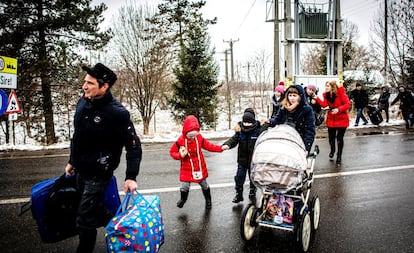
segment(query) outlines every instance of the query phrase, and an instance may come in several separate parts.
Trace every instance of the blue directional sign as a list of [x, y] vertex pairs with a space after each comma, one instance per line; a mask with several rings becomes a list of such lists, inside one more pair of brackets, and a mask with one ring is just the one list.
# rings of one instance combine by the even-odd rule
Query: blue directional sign
[[2, 90], [0, 90], [0, 116], [4, 114], [7, 109], [8, 105], [8, 97], [6, 93]]

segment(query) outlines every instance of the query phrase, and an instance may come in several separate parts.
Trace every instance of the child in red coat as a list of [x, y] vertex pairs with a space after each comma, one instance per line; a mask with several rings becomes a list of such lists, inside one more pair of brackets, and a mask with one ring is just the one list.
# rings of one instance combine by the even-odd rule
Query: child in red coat
[[221, 152], [224, 150], [222, 146], [213, 144], [206, 139], [199, 133], [200, 129], [199, 123], [196, 117], [192, 115], [188, 115], [184, 121], [183, 126], [182, 133], [174, 144], [173, 143], [170, 149], [170, 156], [174, 159], [181, 161], [180, 172], [180, 177], [181, 185], [180, 189], [181, 197], [177, 203], [177, 207], [182, 208], [184, 205], [188, 197], [191, 182], [197, 183], [201, 186], [206, 202], [206, 209], [211, 209], [211, 195], [209, 186], [206, 180], [208, 176], [208, 172], [202, 149], [205, 149], [211, 152]]

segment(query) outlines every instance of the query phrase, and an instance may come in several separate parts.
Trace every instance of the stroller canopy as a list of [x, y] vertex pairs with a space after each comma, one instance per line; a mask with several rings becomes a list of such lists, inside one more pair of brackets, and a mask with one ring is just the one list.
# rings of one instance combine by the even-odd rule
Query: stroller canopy
[[307, 165], [306, 150], [302, 139], [298, 132], [292, 127], [288, 125], [278, 125], [262, 133], [257, 140], [252, 158], [251, 169], [251, 176], [255, 184], [259, 186], [271, 186], [279, 188], [290, 188], [295, 187], [298, 183], [302, 182]]

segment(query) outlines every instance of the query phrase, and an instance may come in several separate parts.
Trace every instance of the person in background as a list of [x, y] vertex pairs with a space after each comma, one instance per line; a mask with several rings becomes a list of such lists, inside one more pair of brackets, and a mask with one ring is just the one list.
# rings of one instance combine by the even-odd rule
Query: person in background
[[313, 99], [313, 96], [318, 94], [317, 93], [316, 86], [312, 84], [310, 84], [305, 87], [305, 91], [306, 99], [307, 103], [312, 107], [315, 117], [315, 125], [318, 126], [322, 124], [324, 119], [324, 113], [322, 110], [321, 106], [317, 103], [315, 99]]
[[414, 99], [412, 94], [409, 90], [408, 91], [404, 85], [400, 85], [399, 88], [399, 92], [396, 98], [392, 101], [391, 105], [393, 105], [399, 101], [400, 101], [400, 105], [399, 107], [402, 113], [403, 118], [406, 123], [406, 127], [404, 128], [408, 129], [413, 126], [414, 122], [413, 118], [414, 108]]
[[386, 123], [389, 123], [389, 101], [390, 95], [388, 87], [385, 86], [381, 88], [382, 92], [378, 100], [378, 108], [380, 112], [385, 111], [386, 119]]
[[351, 103], [353, 102], [357, 111], [357, 115], [354, 126], [358, 126], [359, 124], [359, 120], [361, 119], [365, 122], [362, 124], [367, 126], [368, 122], [363, 113], [363, 109], [368, 105], [368, 96], [367, 92], [363, 89], [362, 90], [362, 85], [358, 82], [355, 89], [351, 91], [349, 98]]
[[327, 81], [325, 85], [325, 91], [323, 94], [323, 101], [315, 95], [313, 97], [321, 107], [328, 107], [329, 109], [327, 116], [326, 124], [328, 129], [328, 136], [330, 147], [329, 159], [333, 159], [336, 149], [336, 143], [337, 145], [337, 153], [336, 162], [337, 166], [341, 166], [341, 158], [344, 145], [344, 137], [346, 130], [349, 125], [349, 118], [348, 111], [350, 108], [350, 102], [343, 86], [338, 87], [338, 86], [335, 80]]
[[272, 116], [277, 114], [278, 111], [281, 105], [281, 101], [283, 100], [284, 94], [284, 87], [283, 85], [279, 85], [275, 87], [274, 92], [274, 93], [271, 98], [272, 106]]
[[127, 110], [119, 101], [114, 98], [110, 90], [117, 79], [116, 74], [102, 63], [98, 63], [92, 68], [85, 66], [81, 68], [87, 72], [82, 87], [84, 94], [78, 101], [74, 117], [74, 132], [70, 147], [70, 159], [64, 170], [67, 176], [75, 174], [78, 189], [82, 194], [77, 214], [76, 222], [79, 230], [79, 243], [77, 253], [93, 252], [95, 245], [97, 233], [97, 228], [106, 225], [112, 217], [104, 208], [102, 202], [105, 190], [113, 175], [113, 171], [118, 167], [123, 148], [126, 148], [126, 174], [124, 186], [124, 191], [134, 192], [137, 188], [136, 178], [139, 172], [142, 153], [141, 144]]
[[224, 149], [229, 149], [233, 148], [238, 145], [237, 164], [237, 170], [236, 174], [234, 178], [235, 184], [236, 195], [232, 201], [234, 203], [238, 203], [244, 200], [243, 195], [244, 183], [246, 178], [246, 174], [248, 173], [250, 184], [249, 199], [254, 200], [256, 196], [256, 188], [250, 176], [250, 166], [256, 141], [258, 137], [262, 131], [260, 124], [260, 122], [255, 119], [255, 111], [251, 108], [247, 108], [244, 112], [242, 119], [242, 121], [238, 122], [238, 128], [236, 128], [235, 134], [223, 144]]
[[291, 85], [286, 91], [281, 107], [277, 114], [269, 119], [269, 126], [272, 127], [279, 124], [288, 124], [293, 126], [301, 136], [305, 146], [307, 152], [310, 152], [312, 146], [316, 135], [315, 128], [315, 119], [312, 108], [307, 104], [304, 90], [301, 85]]
[[204, 156], [201, 149], [205, 149], [211, 152], [222, 152], [226, 147], [216, 145], [211, 143], [200, 134], [200, 126], [197, 118], [193, 115], [189, 115], [185, 119], [183, 123], [182, 133], [172, 145], [169, 152], [171, 157], [176, 160], [180, 160], [181, 162], [179, 177], [181, 182], [180, 193], [181, 197], [177, 203], [177, 207], [182, 208], [187, 200], [189, 193], [191, 183], [198, 183], [201, 187], [205, 200], [205, 209], [211, 209], [212, 205], [210, 188], [207, 182], [208, 172]]

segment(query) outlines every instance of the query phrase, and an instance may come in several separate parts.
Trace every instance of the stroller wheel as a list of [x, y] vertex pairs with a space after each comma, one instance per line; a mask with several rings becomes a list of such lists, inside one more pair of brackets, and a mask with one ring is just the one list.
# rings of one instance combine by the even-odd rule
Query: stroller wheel
[[305, 213], [302, 217], [301, 221], [300, 222], [300, 226], [297, 232], [297, 237], [300, 249], [304, 252], [308, 252], [307, 251], [309, 247], [311, 234], [311, 221], [310, 217], [308, 213]]
[[318, 196], [314, 196], [311, 203], [311, 212], [312, 228], [315, 230], [317, 230], [319, 226], [320, 212], [320, 201]]
[[256, 208], [253, 204], [249, 204], [245, 209], [242, 214], [240, 227], [241, 235], [242, 239], [247, 241], [251, 240], [254, 234], [256, 227], [256, 223], [255, 219], [256, 215]]

